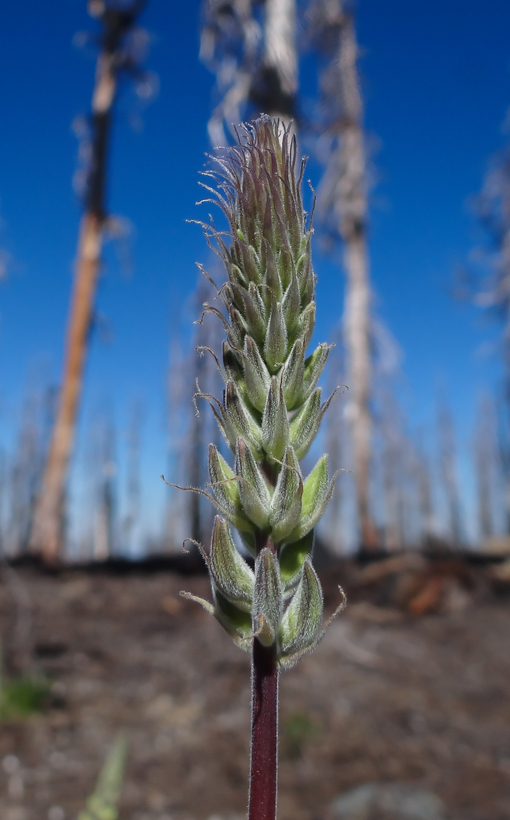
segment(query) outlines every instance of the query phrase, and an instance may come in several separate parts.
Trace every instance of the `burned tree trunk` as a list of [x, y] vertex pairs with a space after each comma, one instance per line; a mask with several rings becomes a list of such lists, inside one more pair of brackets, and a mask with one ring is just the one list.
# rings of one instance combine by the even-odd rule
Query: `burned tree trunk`
[[340, 0], [319, 0], [311, 7], [312, 35], [318, 49], [330, 59], [321, 79], [322, 104], [325, 134], [322, 144], [328, 144], [325, 161], [326, 169], [318, 191], [318, 212], [333, 236], [342, 239], [344, 254], [344, 267], [347, 279], [344, 315], [344, 335], [347, 354], [348, 398], [348, 412], [351, 428], [356, 488], [359, 537], [363, 546], [370, 548], [375, 546], [376, 532], [370, 511], [369, 486], [371, 459], [371, 421], [370, 402], [371, 368], [370, 318], [371, 294], [367, 245], [367, 218], [366, 161], [363, 122], [363, 108], [357, 68], [358, 49], [352, 14], [345, 13]]
[[264, 113], [281, 118], [287, 124], [295, 115], [295, 99], [297, 91], [296, 17], [296, 7], [295, 0], [265, 0], [264, 43], [264, 56], [258, 71], [253, 80], [250, 91], [250, 97], [255, 106], [259, 107], [257, 114]]
[[433, 534], [434, 526], [434, 516], [431, 484], [430, 465], [421, 443], [416, 442], [415, 446], [413, 466], [414, 468], [414, 476], [418, 493], [418, 506], [420, 522], [419, 526], [420, 538], [421, 543], [426, 546], [429, 542]]
[[383, 421], [383, 450], [382, 454], [383, 466], [382, 475], [385, 527], [385, 547], [388, 552], [396, 552], [401, 550], [404, 545], [402, 505], [402, 442], [399, 436], [399, 431], [395, 430], [395, 418], [389, 423], [387, 416]]
[[452, 417], [446, 405], [442, 403], [439, 408], [438, 419], [441, 464], [448, 514], [451, 541], [454, 547], [459, 547], [461, 543], [461, 524], [460, 505], [457, 476], [455, 437]]
[[74, 439], [77, 414], [82, 386], [83, 371], [99, 267], [101, 244], [102, 219], [93, 213], [86, 213], [82, 219], [79, 244], [77, 268], [69, 322], [63, 380], [58, 405], [57, 415], [53, 431], [40, 494], [36, 508], [30, 541], [30, 549], [43, 555], [45, 561], [52, 562], [56, 560], [62, 548], [64, 536], [62, 532], [65, 482]]
[[371, 421], [369, 404], [370, 394], [370, 370], [369, 314], [370, 292], [368, 276], [368, 263], [365, 237], [356, 231], [352, 233], [344, 232], [345, 246], [345, 266], [348, 277], [347, 291], [345, 303], [345, 332], [349, 363], [348, 371], [349, 399], [349, 415], [352, 433], [357, 503], [358, 522], [362, 545], [368, 547], [374, 547], [374, 529], [370, 513], [369, 488], [371, 449]]
[[23, 409], [18, 442], [12, 468], [5, 477], [5, 491], [9, 491], [7, 507], [8, 515], [6, 536], [4, 545], [6, 554], [11, 558], [19, 557], [26, 553], [38, 488], [44, 464], [44, 459], [48, 443], [48, 438], [53, 418], [53, 393], [49, 389], [41, 393], [33, 382], [29, 387]]
[[[500, 353], [503, 366], [502, 401], [498, 409], [499, 435], [499, 457], [504, 496], [504, 508], [506, 533], [510, 535], [510, 146], [508, 145], [490, 159], [481, 192], [475, 202], [475, 211], [487, 233], [488, 241], [487, 253], [477, 256], [484, 261], [474, 283], [470, 282], [467, 290], [462, 286], [461, 295], [467, 296], [491, 318], [501, 322]], [[481, 521], [482, 533], [488, 524], [488, 516], [484, 514], [485, 522]]]
[[101, 0], [91, 0], [88, 12], [102, 22], [101, 51], [97, 62], [95, 86], [92, 101], [92, 154], [85, 203], [85, 211], [81, 221], [74, 283], [69, 314], [64, 368], [56, 416], [30, 538], [30, 547], [33, 552], [40, 553], [46, 562], [55, 562], [62, 550], [64, 541], [63, 520], [65, 488], [69, 464], [74, 443], [78, 411], [81, 397], [85, 364], [99, 272], [104, 231], [107, 220], [105, 185], [112, 111], [116, 93], [119, 70], [125, 66], [122, 53], [122, 40], [135, 23], [144, 3], [136, 2], [128, 9], [111, 8]]
[[233, 126], [244, 119], [242, 111], [248, 99], [252, 76], [259, 61], [259, 48], [262, 35], [261, 29], [254, 17], [252, 0], [204, 0], [202, 10], [202, 25], [200, 45], [200, 59], [216, 76], [216, 90], [219, 100], [213, 111], [208, 123], [209, 138], [213, 147], [225, 146], [228, 142], [225, 130], [225, 124], [230, 132]]
[[[216, 74], [219, 100], [208, 123], [209, 137], [214, 147], [227, 145], [224, 125], [231, 133], [237, 124], [253, 115], [264, 113], [279, 117], [287, 124], [296, 114], [296, 100], [298, 88], [298, 62], [296, 42], [296, 0], [228, 0], [224, 2], [217, 0], [205, 0], [203, 7], [204, 22], [202, 30], [200, 56], [205, 65]], [[257, 6], [263, 8], [260, 24], [256, 12]]]
[[113, 419], [103, 418], [99, 428], [95, 466], [97, 474], [95, 492], [94, 525], [92, 559], [99, 562], [106, 561], [114, 555], [116, 540], [116, 481], [117, 467], [115, 449], [115, 428]]
[[343, 173], [339, 181], [339, 231], [344, 243], [344, 264], [347, 277], [347, 290], [345, 304], [345, 335], [348, 354], [348, 382], [350, 390], [350, 418], [352, 431], [357, 494], [357, 505], [359, 526], [362, 544], [368, 547], [374, 546], [374, 530], [370, 515], [369, 488], [371, 446], [370, 385], [371, 366], [370, 357], [370, 290], [366, 232], [367, 224], [367, 203], [365, 185], [365, 154], [362, 122], [363, 112], [356, 66], [357, 48], [352, 17], [347, 17], [341, 30], [339, 64], [343, 87], [345, 114], [341, 144]]
[[139, 521], [141, 505], [140, 458], [140, 444], [143, 413], [142, 405], [136, 401], [131, 410], [131, 417], [128, 434], [127, 473], [126, 499], [127, 508], [122, 525], [122, 549], [129, 554], [133, 554], [134, 548], [133, 536]]
[[475, 435], [474, 448], [476, 471], [478, 506], [478, 522], [479, 530], [482, 541], [486, 540], [494, 534], [493, 529], [492, 503], [493, 493], [493, 477], [495, 449], [495, 430], [493, 406], [489, 396], [483, 395], [479, 404]]

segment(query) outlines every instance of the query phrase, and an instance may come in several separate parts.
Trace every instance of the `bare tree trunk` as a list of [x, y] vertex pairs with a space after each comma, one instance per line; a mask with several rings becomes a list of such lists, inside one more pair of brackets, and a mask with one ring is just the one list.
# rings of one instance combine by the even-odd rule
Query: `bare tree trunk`
[[477, 485], [478, 505], [478, 520], [480, 536], [483, 541], [493, 536], [492, 504], [493, 478], [495, 448], [495, 435], [494, 414], [492, 404], [488, 396], [483, 395], [479, 405], [474, 444]]
[[442, 404], [439, 409], [438, 421], [443, 479], [448, 510], [451, 536], [453, 546], [458, 547], [461, 542], [461, 525], [460, 506], [457, 477], [455, 443], [453, 423], [451, 416], [446, 406]]
[[385, 521], [385, 547], [388, 552], [395, 552], [401, 550], [403, 546], [403, 536], [400, 513], [401, 499], [400, 474], [400, 455], [397, 444], [391, 431], [385, 430], [383, 434], [384, 443], [383, 456], [383, 490]]
[[126, 496], [127, 508], [122, 527], [122, 550], [132, 555], [134, 547], [133, 538], [139, 520], [141, 504], [140, 459], [140, 444], [143, 413], [142, 405], [138, 401], [132, 407], [128, 438], [127, 473], [127, 479]]
[[7, 483], [10, 490], [10, 497], [8, 505], [9, 515], [6, 543], [6, 547], [9, 557], [18, 557], [27, 551], [36, 500], [41, 479], [51, 426], [53, 422], [53, 392], [46, 390], [41, 396], [34, 383], [29, 389], [22, 417], [17, 449], [11, 474]]
[[252, 85], [250, 96], [254, 103], [260, 105], [261, 111], [256, 113], [263, 113], [279, 117], [287, 124], [295, 113], [295, 100], [298, 84], [298, 76], [296, 46], [296, 0], [265, 0], [264, 45], [264, 56], [259, 72]]
[[8, 481], [7, 474], [7, 457], [3, 447], [0, 451], [0, 560], [7, 558], [7, 531], [5, 509], [6, 505], [5, 502], [7, 494]]
[[381, 452], [382, 464], [382, 494], [384, 505], [385, 531], [385, 545], [387, 550], [395, 552], [407, 548], [412, 542], [415, 533], [419, 528], [416, 513], [416, 498], [414, 476], [414, 465], [406, 425], [397, 401], [390, 388], [386, 386], [379, 405], [379, 434], [382, 444]]
[[30, 391], [23, 409], [17, 449], [15, 454], [13, 467], [7, 484], [10, 488], [9, 511], [9, 518], [6, 543], [6, 552], [10, 559], [21, 556], [26, 549], [32, 510], [33, 481], [38, 478], [34, 472], [37, 468], [37, 454], [39, 433], [37, 419], [37, 401], [34, 393]]
[[[242, 120], [251, 116], [245, 109], [250, 102], [256, 116], [264, 113], [279, 117], [287, 124], [295, 115], [295, 105], [298, 86], [298, 62], [296, 44], [296, 0], [228, 0], [225, 4], [209, 0], [204, 0], [204, 26], [202, 30], [200, 56], [203, 62], [217, 75], [217, 88], [222, 97], [214, 110], [207, 126], [213, 148], [227, 144], [224, 125], [231, 131]], [[264, 6], [261, 23], [255, 12], [256, 5]]]
[[212, 113], [208, 123], [208, 132], [211, 144], [215, 148], [227, 145], [228, 141], [225, 131], [225, 124], [231, 133], [232, 128], [245, 118], [242, 111], [248, 99], [253, 76], [259, 62], [259, 46], [262, 36], [261, 28], [253, 13], [254, 0], [231, 0], [225, 4], [212, 0], [203, 0], [203, 14], [204, 22], [201, 33], [200, 48], [200, 59], [216, 76], [216, 89], [221, 98]]
[[338, 58], [343, 97], [344, 115], [339, 146], [342, 174], [338, 182], [339, 231], [344, 243], [344, 263], [347, 276], [347, 290], [345, 304], [345, 333], [348, 358], [349, 412], [352, 429], [357, 496], [358, 525], [362, 545], [369, 548], [376, 546], [376, 532], [370, 514], [369, 491], [371, 448], [370, 384], [371, 378], [370, 333], [370, 306], [371, 296], [366, 233], [367, 229], [366, 164], [363, 129], [363, 109], [356, 63], [358, 52], [352, 15], [345, 15], [341, 26]]
[[45, 561], [52, 562], [56, 560], [63, 546], [63, 508], [64, 490], [75, 434], [77, 415], [82, 390], [83, 372], [99, 267], [101, 247], [102, 220], [92, 213], [88, 213], [83, 216], [81, 225], [76, 276], [69, 320], [64, 371], [56, 418], [44, 475], [41, 493], [36, 508], [30, 542], [31, 549], [42, 554]]
[[349, 406], [348, 412], [352, 433], [355, 477], [357, 494], [357, 512], [361, 543], [367, 547], [375, 547], [375, 532], [370, 513], [369, 492], [369, 484], [371, 460], [371, 421], [369, 404], [370, 394], [370, 360], [369, 321], [370, 288], [368, 278], [368, 265], [365, 237], [345, 233], [345, 266], [348, 278], [345, 306], [345, 332], [348, 361]]
[[142, 7], [141, 2], [124, 11], [111, 9], [100, 0], [90, 0], [89, 9], [92, 16], [100, 18], [103, 25], [102, 49], [97, 62], [95, 86], [92, 101], [92, 118], [93, 134], [91, 167], [89, 173], [85, 212], [81, 220], [75, 278], [68, 322], [65, 362], [56, 418], [52, 434], [41, 490], [36, 509], [30, 539], [30, 550], [42, 554], [45, 561], [51, 563], [56, 561], [64, 546], [63, 520], [64, 494], [68, 470], [74, 443], [78, 411], [82, 392], [84, 371], [96, 289], [99, 272], [104, 228], [107, 218], [105, 206], [106, 168], [112, 109], [116, 93], [118, 72], [121, 65], [120, 52], [122, 38], [133, 24]]
[[[501, 413], [501, 428], [499, 432], [499, 458], [504, 487], [504, 499], [503, 499], [505, 522], [505, 533], [510, 536], [510, 415], [510, 305], [507, 305], [507, 323], [505, 329], [504, 354], [505, 375], [504, 380], [504, 396], [503, 405]], [[505, 243], [506, 249], [510, 245], [510, 241]], [[507, 215], [510, 208], [510, 203], [506, 209]], [[505, 283], [508, 289], [508, 278]]]
[[311, 41], [328, 60], [320, 78], [321, 100], [321, 133], [318, 143], [318, 151], [326, 166], [318, 191], [318, 213], [327, 232], [334, 241], [340, 238], [343, 244], [344, 266], [347, 279], [344, 318], [344, 335], [347, 358], [347, 376], [349, 388], [347, 413], [350, 424], [353, 447], [353, 463], [355, 475], [358, 536], [362, 547], [373, 548], [377, 545], [377, 534], [370, 508], [369, 489], [371, 467], [372, 429], [370, 406], [371, 390], [371, 332], [370, 322], [371, 294], [367, 245], [367, 217], [366, 164], [363, 123], [363, 109], [357, 66], [358, 50], [352, 13], [345, 13], [342, 0], [312, 0], [309, 12]]
[[96, 467], [97, 471], [96, 501], [93, 552], [93, 561], [106, 561], [114, 555], [116, 538], [115, 533], [115, 512], [116, 502], [115, 479], [117, 472], [115, 449], [115, 429], [113, 419], [104, 418], [99, 429]]
[[431, 487], [430, 466], [428, 460], [420, 444], [415, 447], [414, 458], [414, 472], [418, 493], [418, 506], [420, 521], [419, 529], [421, 543], [425, 545], [428, 543], [433, 533], [433, 526], [434, 518]]

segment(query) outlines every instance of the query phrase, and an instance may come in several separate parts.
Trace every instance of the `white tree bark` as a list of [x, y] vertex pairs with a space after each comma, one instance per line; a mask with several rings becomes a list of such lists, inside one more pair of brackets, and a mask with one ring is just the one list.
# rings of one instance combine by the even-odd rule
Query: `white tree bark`
[[494, 493], [495, 437], [495, 415], [492, 403], [488, 395], [484, 394], [479, 402], [477, 422], [475, 431], [474, 450], [477, 486], [478, 516], [479, 533], [482, 541], [486, 541], [494, 534], [493, 527], [492, 505]]
[[[298, 87], [298, 61], [296, 43], [296, 0], [230, 0], [227, 6], [214, 0], [205, 0], [204, 7], [205, 24], [202, 31], [200, 58], [216, 75], [220, 101], [214, 109], [208, 125], [209, 136], [213, 147], [223, 146], [227, 143], [225, 127], [235, 136], [234, 126], [251, 115], [245, 108], [253, 108], [256, 115], [264, 113], [279, 117], [287, 124], [293, 118]], [[256, 5], [264, 6], [260, 21], [255, 13]]]
[[344, 340], [346, 349], [348, 394], [346, 411], [350, 424], [356, 489], [358, 536], [361, 546], [371, 548], [376, 547], [377, 535], [371, 516], [369, 493], [372, 431], [370, 407], [371, 381], [371, 293], [367, 244], [367, 207], [366, 158], [363, 123], [363, 109], [357, 66], [358, 50], [352, 14], [345, 13], [342, 0], [314, 0], [309, 11], [312, 40], [329, 60], [321, 76], [322, 113], [323, 129], [317, 145], [326, 166], [318, 191], [318, 212], [331, 236], [342, 240], [345, 272], [347, 278], [344, 314]]
[[371, 294], [366, 231], [367, 216], [366, 163], [363, 129], [363, 109], [356, 63], [358, 51], [352, 17], [345, 15], [341, 29], [338, 57], [343, 99], [343, 120], [339, 145], [339, 166], [343, 170], [338, 179], [337, 192], [339, 231], [344, 243], [344, 263], [347, 280], [344, 321], [346, 346], [348, 355], [348, 383], [349, 387], [348, 410], [352, 433], [359, 533], [362, 545], [369, 548], [375, 546], [376, 536], [370, 513], [369, 488], [371, 448], [370, 384], [371, 380], [370, 323]]
[[459, 547], [461, 543], [461, 520], [457, 473], [455, 438], [452, 416], [445, 404], [441, 403], [439, 409], [438, 420], [441, 460], [444, 488], [448, 512], [450, 535], [453, 547]]
[[264, 67], [267, 72], [274, 72], [274, 94], [273, 99], [268, 99], [267, 108], [263, 113], [278, 116], [286, 123], [292, 118], [295, 98], [298, 86], [298, 68], [296, 48], [296, 5], [295, 0], [265, 0], [264, 47]]
[[344, 321], [346, 346], [348, 353], [348, 382], [349, 388], [347, 413], [351, 428], [357, 498], [358, 524], [363, 546], [373, 546], [374, 535], [370, 514], [369, 491], [371, 445], [371, 421], [369, 408], [371, 367], [370, 362], [369, 320], [370, 292], [368, 277], [368, 264], [365, 238], [345, 236], [345, 267], [347, 275], [347, 286]]

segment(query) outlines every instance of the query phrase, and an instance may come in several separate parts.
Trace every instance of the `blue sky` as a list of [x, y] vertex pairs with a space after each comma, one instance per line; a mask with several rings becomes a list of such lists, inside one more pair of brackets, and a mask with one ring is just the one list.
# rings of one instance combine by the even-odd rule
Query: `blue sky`
[[[501, 127], [510, 99], [510, 5], [494, 0], [482, 3], [359, 0], [357, 24], [368, 130], [380, 144], [373, 158], [379, 181], [372, 194], [370, 244], [372, 276], [378, 312], [404, 352], [400, 389], [411, 425], [434, 425], [437, 385], [445, 384], [456, 422], [465, 487], [469, 486], [469, 446], [477, 393], [484, 386], [492, 387], [498, 375], [497, 362], [480, 355], [480, 345], [495, 332], [483, 326], [475, 310], [451, 298], [454, 268], [465, 263], [480, 237], [467, 202], [479, 190], [489, 156], [505, 142]], [[132, 274], [124, 276], [113, 245], [108, 247], [96, 306], [111, 328], [112, 340], [106, 345], [95, 332], [88, 364], [78, 452], [84, 449], [84, 429], [97, 408], [107, 407], [118, 421], [120, 446], [124, 443], [130, 408], [136, 399], [145, 405], [143, 473], [147, 511], [156, 511], [165, 493], [157, 478], [166, 468], [166, 386], [170, 330], [189, 334], [193, 317], [189, 302], [198, 277], [193, 263], [209, 259], [199, 230], [184, 221], [197, 216], [198, 170], [203, 166], [213, 78], [198, 62], [199, 2], [174, 3], [150, 0], [142, 21], [154, 37], [147, 67], [159, 74], [160, 94], [142, 113], [143, 129], [133, 129], [129, 121], [136, 106], [127, 90], [122, 91], [114, 128], [109, 193], [110, 212], [131, 222]], [[50, 6], [31, 0], [7, 4], [1, 13], [0, 86], [0, 246], [10, 253], [8, 276], [0, 285], [0, 441], [11, 452], [28, 374], [39, 369], [55, 382], [59, 377], [80, 205], [71, 183], [77, 164], [77, 142], [71, 128], [73, 119], [89, 110], [94, 68], [94, 57], [72, 45], [76, 31], [94, 29], [81, 0], [55, 0]], [[319, 337], [326, 339], [342, 313], [343, 279], [338, 267], [317, 254]]]

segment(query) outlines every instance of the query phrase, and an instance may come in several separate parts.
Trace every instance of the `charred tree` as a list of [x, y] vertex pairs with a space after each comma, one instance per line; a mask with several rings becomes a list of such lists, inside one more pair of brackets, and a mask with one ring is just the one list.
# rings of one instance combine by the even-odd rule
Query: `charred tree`
[[461, 543], [461, 522], [460, 505], [457, 476], [455, 437], [452, 417], [445, 403], [441, 401], [438, 412], [438, 425], [441, 468], [447, 506], [451, 542], [454, 547], [459, 547]]
[[133, 30], [137, 19], [145, 4], [145, 0], [137, 0], [129, 6], [111, 4], [103, 0], [89, 0], [89, 14], [101, 22], [100, 53], [97, 61], [95, 85], [92, 100], [91, 126], [92, 132], [90, 165], [87, 182], [84, 209], [80, 227], [74, 283], [69, 312], [64, 367], [56, 415], [43, 478], [30, 537], [30, 547], [33, 552], [40, 553], [47, 563], [57, 561], [64, 544], [64, 497], [68, 470], [74, 443], [77, 419], [83, 384], [83, 377], [94, 307], [94, 301], [100, 269], [102, 247], [108, 220], [106, 201], [107, 165], [113, 109], [120, 71], [136, 71], [137, 67], [124, 47], [126, 35]]
[[383, 466], [383, 494], [385, 517], [385, 547], [390, 552], [400, 551], [404, 545], [402, 469], [402, 442], [399, 435], [400, 431], [395, 429], [395, 417], [393, 416], [390, 423], [387, 417], [383, 419], [382, 428], [383, 450], [382, 454]]
[[476, 282], [469, 282], [468, 294], [477, 306], [481, 308], [489, 318], [497, 321], [501, 327], [499, 351], [503, 366], [503, 384], [499, 412], [499, 450], [500, 464], [504, 485], [504, 499], [506, 526], [506, 532], [510, 535], [510, 145], [496, 155], [490, 161], [481, 192], [475, 201], [475, 210], [488, 238], [489, 245], [484, 254], [478, 256], [482, 263], [483, 272]]
[[413, 469], [415, 481], [417, 488], [419, 520], [419, 530], [421, 538], [421, 543], [426, 546], [432, 537], [434, 528], [434, 516], [431, 484], [430, 465], [427, 457], [420, 443], [417, 443], [414, 450]]
[[224, 146], [229, 142], [224, 127], [231, 133], [232, 126], [244, 119], [244, 109], [249, 98], [251, 82], [259, 61], [262, 37], [262, 30], [254, 15], [254, 7], [257, 3], [250, 0], [205, 0], [202, 9], [203, 18], [200, 47], [200, 60], [216, 75], [216, 94], [219, 100], [213, 111], [208, 123], [208, 131], [211, 144], [215, 147]]
[[200, 55], [202, 61], [216, 76], [217, 92], [219, 99], [207, 126], [213, 147], [227, 145], [226, 127], [231, 134], [235, 125], [252, 115], [266, 113], [279, 117], [286, 123], [296, 116], [296, 103], [298, 87], [298, 60], [296, 42], [296, 0], [226, 0], [206, 0], [203, 6], [203, 22]]
[[133, 537], [139, 520], [141, 505], [140, 460], [140, 444], [143, 415], [142, 405], [136, 401], [131, 410], [131, 416], [129, 425], [127, 445], [127, 476], [126, 497], [127, 507], [122, 526], [122, 551], [132, 554], [135, 546]]
[[326, 169], [318, 189], [318, 214], [333, 239], [340, 238], [343, 246], [344, 266], [347, 279], [344, 314], [344, 331], [347, 356], [348, 409], [353, 443], [353, 458], [355, 475], [359, 537], [363, 546], [369, 548], [376, 547], [376, 533], [370, 509], [369, 486], [371, 463], [371, 358], [370, 319], [371, 293], [367, 244], [367, 175], [362, 102], [357, 64], [358, 52], [353, 15], [345, 10], [340, 0], [316, 0], [310, 10], [312, 41], [328, 62], [321, 78], [321, 101], [323, 134], [321, 141]]
[[106, 561], [114, 555], [115, 549], [115, 511], [116, 503], [115, 480], [117, 469], [115, 454], [115, 431], [113, 421], [105, 419], [100, 427], [96, 464], [97, 476], [95, 520], [93, 546], [93, 561]]
[[478, 511], [478, 527], [482, 541], [489, 539], [494, 533], [492, 507], [493, 509], [494, 485], [495, 446], [495, 436], [494, 411], [493, 404], [488, 395], [483, 395], [479, 403], [474, 444], [474, 451], [476, 472]]
[[263, 57], [250, 88], [250, 98], [259, 113], [266, 113], [280, 118], [287, 124], [295, 115], [295, 101], [297, 89], [296, 16], [296, 0], [265, 0], [264, 37]]
[[44, 460], [54, 416], [54, 395], [51, 389], [40, 390], [35, 384], [30, 384], [22, 411], [21, 422], [16, 451], [6, 486], [9, 491], [8, 506], [8, 523], [5, 544], [6, 552], [10, 558], [21, 557], [27, 549], [37, 496], [37, 492], [44, 467]]

